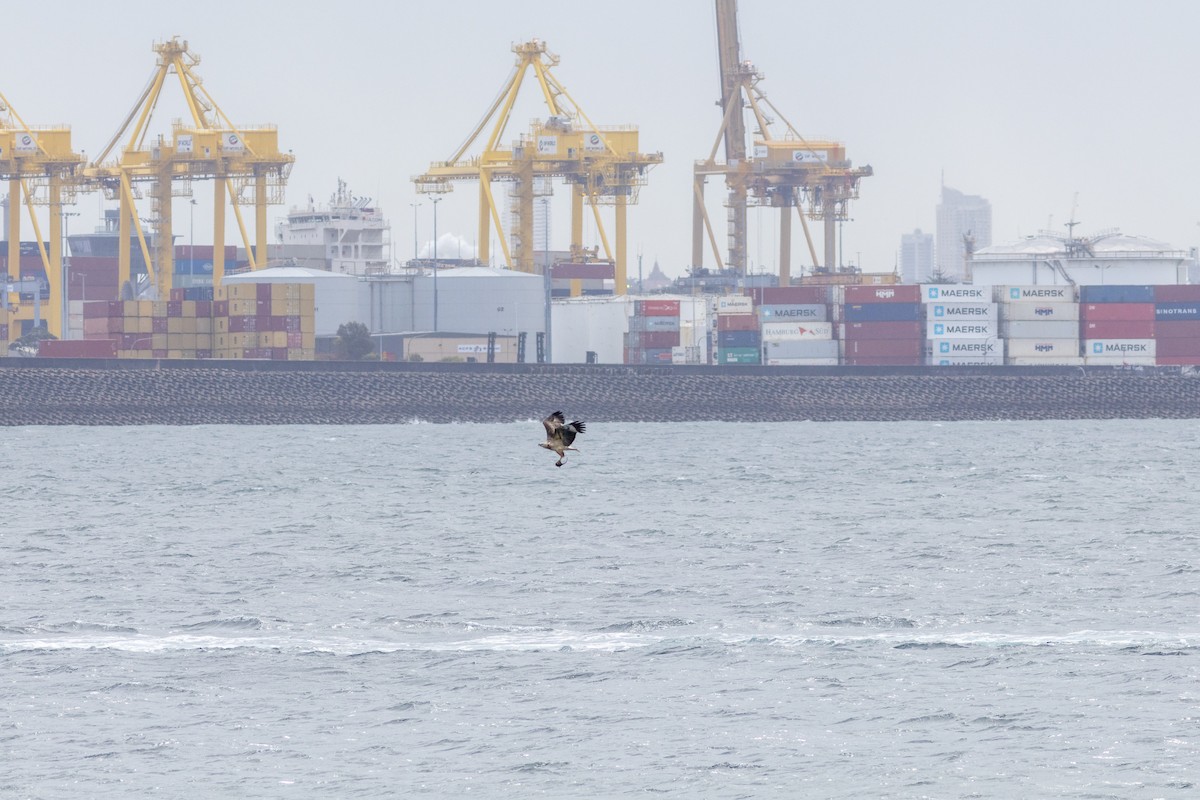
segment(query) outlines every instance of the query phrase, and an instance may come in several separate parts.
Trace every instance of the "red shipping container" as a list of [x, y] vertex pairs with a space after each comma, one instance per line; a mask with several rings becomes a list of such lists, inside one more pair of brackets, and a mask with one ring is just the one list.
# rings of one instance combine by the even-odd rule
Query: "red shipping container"
[[680, 304], [678, 300], [644, 300], [638, 302], [638, 308], [642, 316], [679, 316], [680, 308]]
[[169, 301], [182, 301], [186, 299], [186, 290], [181, 288], [171, 288], [169, 295]]
[[201, 300], [196, 302], [196, 318], [204, 318], [212, 316], [212, 311], [213, 301]]
[[111, 300], [107, 302], [107, 312], [106, 316], [111, 317], [123, 317], [124, 313], [124, 302], [117, 300]]
[[1155, 321], [1155, 303], [1099, 303], [1080, 305], [1080, 311], [1081, 319], [1085, 321]]
[[924, 339], [924, 328], [921, 322], [851, 322], [840, 325], [840, 337], [847, 340], [876, 339]]
[[1200, 338], [1168, 338], [1157, 340], [1155, 346], [1156, 356], [1175, 357], [1183, 356], [1200, 357]]
[[172, 300], [167, 302], [167, 317], [183, 317], [183, 305], [182, 301], [176, 301]]
[[228, 333], [251, 333], [259, 331], [258, 324], [258, 318], [254, 316], [232, 316], [228, 318], [229, 322], [228, 329]]
[[168, 333], [168, 322], [166, 317], [153, 317], [151, 321], [152, 331], [154, 333]]
[[1146, 339], [1155, 338], [1156, 322], [1152, 321], [1085, 321], [1081, 323], [1081, 339]]
[[1178, 338], [1194, 338], [1200, 341], [1200, 320], [1170, 320], [1156, 322], [1155, 339]]
[[923, 361], [923, 357], [897, 357], [875, 356], [855, 356], [846, 358], [843, 363], [852, 366], [921, 366]]
[[919, 358], [923, 355], [925, 343], [923, 339], [852, 339], [844, 342], [844, 356], [849, 357], [900, 357]]
[[640, 346], [644, 349], [654, 349], [667, 348], [679, 346], [680, 342], [680, 333], [677, 331], [647, 331], [640, 333]]
[[758, 287], [747, 290], [756, 305], [788, 305], [825, 304], [829, 302], [829, 287], [821, 286], [786, 286], [784, 287]]
[[283, 318], [284, 320], [284, 330], [290, 333], [293, 332], [300, 332], [302, 329], [301, 317], [297, 315], [290, 315]]
[[117, 341], [113, 339], [84, 339], [82, 340], [43, 340], [39, 343], [38, 356], [53, 358], [116, 358]]
[[152, 357], [156, 359], [163, 359], [167, 358], [168, 351], [165, 349], [152, 349]]
[[228, 317], [229, 305], [227, 300], [220, 300], [218, 301], [213, 301], [212, 310], [212, 316], [217, 317]]
[[759, 319], [757, 314], [721, 314], [717, 316], [717, 331], [732, 331], [739, 330], [743, 331], [752, 330], [759, 330]]
[[1155, 361], [1156, 365], [1163, 366], [1187, 366], [1200, 365], [1200, 355], [1194, 356], [1167, 356], [1157, 355]]
[[265, 301], [269, 302], [271, 295], [271, 284], [267, 283], [256, 284], [256, 298], [261, 303]]
[[299, 331], [287, 331], [287, 344], [288, 348], [303, 348], [303, 334]]
[[880, 286], [858, 285], [843, 286], [843, 303], [848, 305], [870, 303], [919, 303], [922, 301], [919, 285], [884, 285]]
[[1155, 302], [1200, 302], [1200, 285], [1155, 285], [1154, 290], [1154, 296]]
[[105, 302], [85, 302], [83, 305], [83, 319], [88, 319], [107, 318], [110, 316], [109, 311], [109, 304], [106, 300]]

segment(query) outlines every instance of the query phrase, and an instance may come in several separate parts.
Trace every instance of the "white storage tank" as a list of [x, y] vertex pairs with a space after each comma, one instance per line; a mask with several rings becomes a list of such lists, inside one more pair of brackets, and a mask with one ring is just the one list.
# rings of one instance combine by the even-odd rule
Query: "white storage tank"
[[1156, 240], [1110, 230], [1093, 235], [1074, 238], [1050, 232], [1044, 232], [1012, 244], [988, 246], [975, 252], [970, 263], [974, 283], [996, 285], [1118, 285], [1177, 284], [1186, 283], [1188, 271], [1193, 262], [1188, 253]]

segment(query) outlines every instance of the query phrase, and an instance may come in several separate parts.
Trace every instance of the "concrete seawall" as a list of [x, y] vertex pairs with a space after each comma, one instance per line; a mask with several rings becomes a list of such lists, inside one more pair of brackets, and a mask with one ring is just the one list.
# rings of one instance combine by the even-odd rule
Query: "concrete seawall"
[[78, 361], [0, 358], [0, 425], [389, 424], [421, 420], [436, 422], [499, 422], [535, 418], [555, 408], [589, 421], [854, 421], [1122, 418], [1200, 418], [1200, 376], [1177, 368], [828, 368], [552, 366], [533, 365], [147, 361]]

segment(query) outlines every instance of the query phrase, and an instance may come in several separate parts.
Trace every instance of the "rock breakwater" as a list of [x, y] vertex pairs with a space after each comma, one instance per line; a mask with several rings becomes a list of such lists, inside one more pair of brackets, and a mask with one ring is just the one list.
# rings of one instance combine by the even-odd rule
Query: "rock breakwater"
[[1200, 418], [1200, 376], [1178, 368], [863, 368], [643, 367], [542, 365], [97, 361], [0, 358], [0, 425], [390, 424], [410, 422], [500, 422], [536, 418], [555, 407], [588, 421], [855, 421], [1156, 418]]

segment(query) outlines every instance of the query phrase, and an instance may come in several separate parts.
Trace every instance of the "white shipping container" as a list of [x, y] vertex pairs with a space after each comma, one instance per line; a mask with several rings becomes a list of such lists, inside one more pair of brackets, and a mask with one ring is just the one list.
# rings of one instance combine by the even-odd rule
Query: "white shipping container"
[[975, 357], [965, 356], [940, 356], [935, 354], [927, 357], [927, 364], [933, 366], [1003, 366], [1005, 361], [1003, 356], [979, 356]]
[[767, 359], [766, 366], [839, 366], [839, 360], [836, 356], [831, 358], [801, 358]]
[[1085, 364], [1089, 366], [1152, 366], [1156, 365], [1156, 361], [1155, 357], [1139, 356], [1113, 357], [1107, 356], [1089, 356], [1084, 359]]
[[831, 339], [793, 339], [789, 340], [775, 340], [762, 343], [764, 356], [769, 359], [814, 358], [836, 358], [839, 353], [838, 341]]
[[1003, 357], [1005, 353], [1004, 340], [996, 338], [953, 338], [949, 339], [930, 339], [930, 353], [934, 358], [947, 357]]
[[946, 320], [967, 321], [976, 320], [993, 321], [997, 320], [997, 303], [976, 303], [972, 302], [952, 303], [939, 303], [928, 303], [927, 318], [933, 320]]
[[1011, 338], [1006, 341], [1007, 354], [1010, 358], [1015, 357], [1075, 357], [1080, 355], [1080, 340], [1076, 338], [1056, 339], [1025, 339]]
[[1001, 286], [995, 287], [994, 296], [995, 301], [999, 303], [1034, 302], [1072, 302], [1076, 300], [1075, 287], [1070, 285], [1026, 285], [1024, 286]]
[[1000, 318], [1005, 321], [1035, 321], [1040, 320], [1063, 321], [1079, 321], [1079, 304], [1074, 302], [1050, 302], [1046, 303], [1022, 302], [1020, 303], [1008, 303], [1001, 305]]
[[716, 298], [716, 314], [750, 314], [754, 313], [754, 307], [752, 298], [747, 296], [739, 295], [727, 295]]
[[762, 341], [804, 339], [831, 339], [833, 335], [833, 324], [829, 322], [767, 322], [763, 321], [761, 328]]
[[993, 338], [997, 336], [998, 330], [998, 323], [994, 320], [960, 321], [952, 320], [948, 321], [930, 320], [926, 323], [926, 338]]
[[1013, 366], [1083, 366], [1084, 360], [1082, 356], [1050, 356], [1046, 357], [1027, 357], [1007, 358], [1006, 363]]
[[993, 300], [993, 288], [989, 286], [966, 284], [949, 284], [945, 285], [921, 285], [921, 297], [924, 302], [969, 302], [988, 303]]
[[1079, 337], [1079, 325], [1076, 321], [1062, 320], [1047, 320], [1025, 321], [1001, 321], [1000, 326], [1000, 334], [1008, 339], [1025, 338], [1050, 339], [1067, 339]]
[[1084, 341], [1083, 353], [1087, 358], [1098, 357], [1123, 357], [1127, 356], [1144, 357], [1154, 357], [1156, 353], [1156, 339], [1090, 339]]

